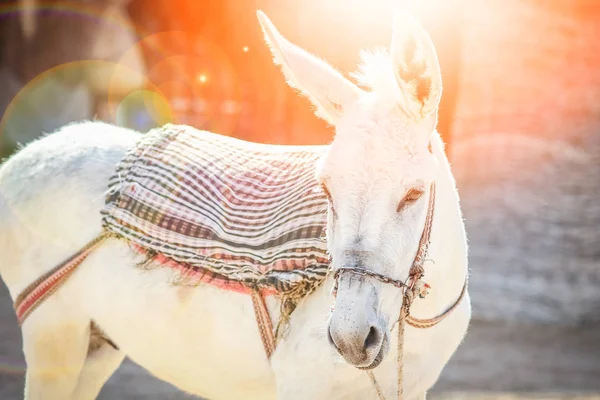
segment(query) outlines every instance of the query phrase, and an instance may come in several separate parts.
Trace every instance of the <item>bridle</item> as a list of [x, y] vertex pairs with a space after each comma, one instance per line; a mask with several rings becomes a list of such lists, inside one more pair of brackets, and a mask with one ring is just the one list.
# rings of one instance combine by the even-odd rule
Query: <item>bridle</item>
[[[342, 274], [351, 274], [361, 277], [367, 277], [375, 279], [383, 283], [392, 285], [402, 290], [403, 294], [401, 307], [398, 320], [398, 348], [397, 352], [398, 368], [398, 383], [397, 400], [403, 400], [403, 340], [405, 323], [416, 328], [426, 328], [433, 327], [444, 319], [457, 308], [466, 293], [467, 285], [466, 277], [461, 293], [453, 305], [443, 313], [431, 319], [418, 319], [410, 316], [410, 307], [416, 297], [425, 298], [428, 293], [429, 286], [421, 280], [425, 273], [424, 266], [425, 258], [429, 247], [435, 208], [436, 190], [435, 181], [430, 186], [429, 202], [423, 231], [420, 239], [418, 248], [407, 278], [404, 282], [363, 268], [353, 267], [339, 267], [333, 273], [334, 283], [332, 294], [336, 297], [339, 279]], [[380, 400], [386, 400], [371, 369], [367, 373], [377, 393]]]

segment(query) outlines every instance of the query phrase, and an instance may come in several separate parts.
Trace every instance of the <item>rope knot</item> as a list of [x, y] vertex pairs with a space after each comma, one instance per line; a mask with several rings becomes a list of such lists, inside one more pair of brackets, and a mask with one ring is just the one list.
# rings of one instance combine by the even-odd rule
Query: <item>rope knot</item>
[[424, 268], [422, 264], [416, 264], [411, 267], [411, 268], [409, 272], [409, 276], [415, 280], [417, 280], [423, 277], [425, 272]]

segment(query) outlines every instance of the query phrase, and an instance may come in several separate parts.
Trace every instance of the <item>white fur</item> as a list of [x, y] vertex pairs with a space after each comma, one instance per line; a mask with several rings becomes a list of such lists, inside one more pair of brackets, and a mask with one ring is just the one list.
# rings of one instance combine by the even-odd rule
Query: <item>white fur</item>
[[[345, 361], [328, 342], [327, 331], [333, 329], [342, 337], [375, 313], [387, 335], [387, 357], [374, 371], [389, 400], [396, 394], [396, 335], [391, 330], [401, 302], [398, 290], [367, 279], [341, 279], [333, 317], [329, 317], [331, 278], [301, 303], [292, 316], [290, 334], [279, 344], [270, 364], [264, 353], [249, 297], [204, 285], [195, 288], [171, 286], [172, 271], [162, 267], [143, 272], [133, 266], [141, 258], [122, 242], [113, 238], [93, 253], [65, 285], [28, 317], [22, 328], [27, 370], [25, 399], [93, 399], [126, 355], [158, 377], [188, 392], [212, 399], [361, 399], [376, 398], [366, 374]], [[365, 267], [398, 279], [406, 278], [423, 228], [428, 193], [398, 214], [395, 206], [411, 186], [426, 188], [433, 179], [438, 185], [429, 258], [435, 261], [426, 263], [426, 279], [433, 291], [425, 300], [417, 299], [411, 313], [420, 319], [439, 315], [456, 300], [467, 274], [466, 240], [455, 184], [438, 135], [434, 132], [435, 110], [424, 114], [407, 112], [412, 94], [403, 93], [409, 103], [399, 104], [376, 90], [365, 92], [313, 56], [283, 39], [263, 13], [259, 17], [273, 50], [288, 79], [314, 102], [319, 114], [336, 125], [336, 137], [320, 165], [318, 178], [329, 184], [338, 218], [329, 215], [329, 243], [334, 268], [344, 262], [344, 251], [357, 248], [354, 240], [360, 235], [362, 249], [372, 255]], [[0, 272], [13, 298], [39, 276], [69, 256], [101, 231], [100, 214], [107, 182], [116, 164], [140, 134], [102, 123], [86, 122], [67, 126], [60, 131], [31, 144], [0, 167]], [[405, 399], [423, 399], [465, 334], [470, 316], [470, 303], [467, 295], [457, 310], [435, 328], [420, 330], [407, 327], [405, 339]], [[106, 345], [94, 353], [87, 354], [90, 322], [94, 320], [121, 349], [117, 351]], [[274, 320], [278, 318], [277, 299], [270, 297], [267, 302]], [[374, 310], [361, 309], [360, 305], [369, 304], [369, 294], [377, 293]], [[422, 109], [440, 100], [435, 92]], [[433, 155], [426, 150], [431, 140]]]

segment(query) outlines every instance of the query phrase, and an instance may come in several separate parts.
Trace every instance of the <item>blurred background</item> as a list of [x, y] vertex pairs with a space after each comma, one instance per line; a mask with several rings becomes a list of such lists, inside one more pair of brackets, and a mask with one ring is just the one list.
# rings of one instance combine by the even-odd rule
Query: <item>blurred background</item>
[[[438, 130], [444, 138], [460, 191], [470, 244], [471, 292], [475, 316], [468, 335], [430, 396], [435, 399], [600, 399], [600, 1], [596, 0], [224, 0], [81, 0], [59, 1], [0, 1], [0, 157], [6, 157], [22, 145], [75, 120], [98, 119], [144, 131], [171, 121], [248, 140], [282, 144], [327, 144], [334, 132], [312, 114], [311, 106], [286, 85], [263, 40], [254, 10], [264, 9], [285, 36], [347, 73], [355, 70], [360, 49], [389, 45], [393, 11], [400, 3], [412, 9], [431, 35], [439, 53], [444, 83]], [[0, 400], [22, 399], [24, 369], [20, 333], [6, 288], [0, 285]], [[100, 399], [191, 399], [126, 360], [101, 393]]]

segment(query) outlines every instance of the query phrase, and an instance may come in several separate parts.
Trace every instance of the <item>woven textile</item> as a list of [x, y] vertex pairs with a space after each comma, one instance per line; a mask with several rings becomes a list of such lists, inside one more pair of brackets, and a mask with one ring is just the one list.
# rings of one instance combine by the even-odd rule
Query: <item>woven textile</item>
[[315, 178], [315, 165], [325, 148], [321, 146], [281, 146], [251, 143], [183, 126], [168, 125], [147, 133], [119, 164], [109, 182], [109, 190], [103, 212], [103, 228], [152, 253], [175, 261], [188, 276], [202, 275], [241, 283], [252, 288], [265, 289], [283, 294], [305, 295], [323, 280], [327, 272], [328, 258], [324, 236], [327, 201]]

